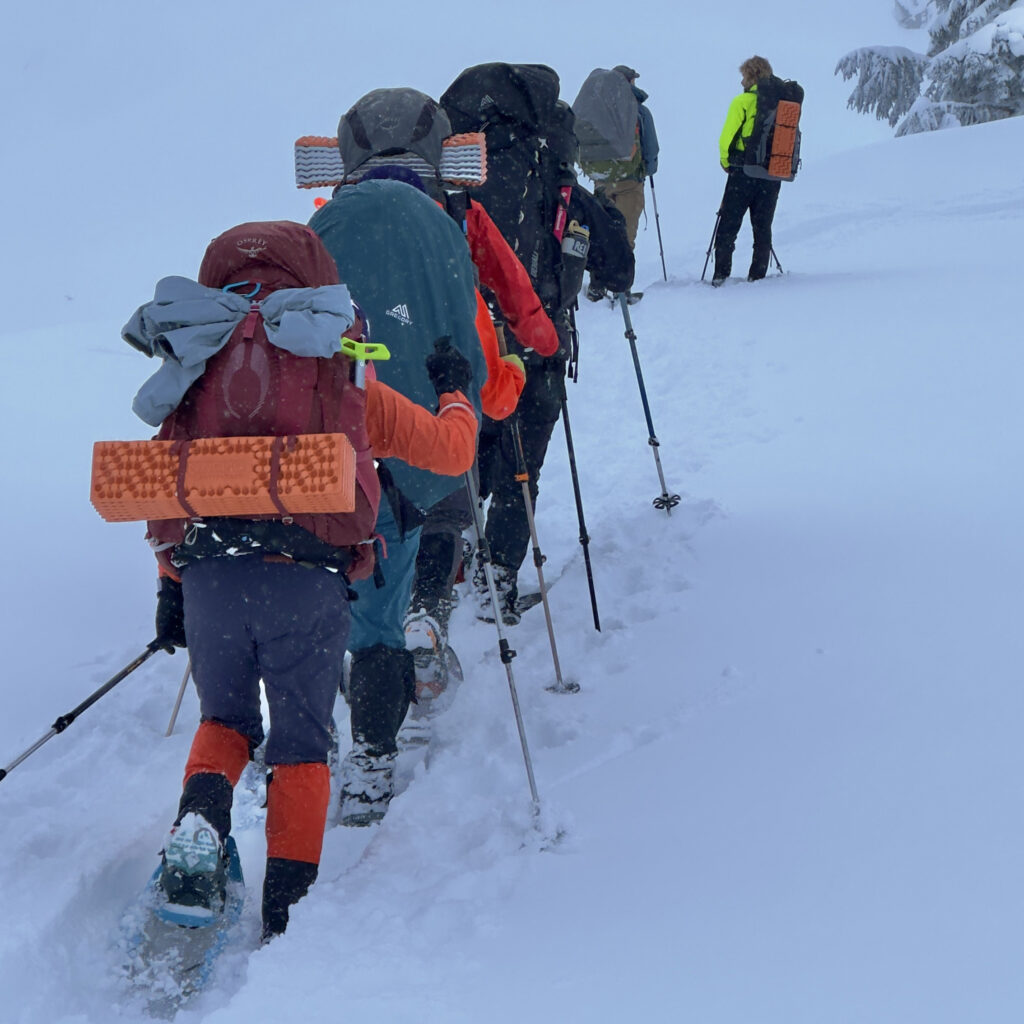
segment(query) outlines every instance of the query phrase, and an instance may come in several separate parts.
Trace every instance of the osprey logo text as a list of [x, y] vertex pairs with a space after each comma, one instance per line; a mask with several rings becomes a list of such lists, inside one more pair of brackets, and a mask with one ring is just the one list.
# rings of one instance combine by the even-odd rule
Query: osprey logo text
[[257, 237], [250, 237], [241, 239], [235, 244], [240, 253], [249, 258], [256, 258], [260, 253], [266, 249], [268, 244], [265, 239]]
[[410, 326], [413, 322], [409, 315], [409, 310], [407, 304], [399, 304], [386, 312], [386, 315], [394, 318], [405, 325]]

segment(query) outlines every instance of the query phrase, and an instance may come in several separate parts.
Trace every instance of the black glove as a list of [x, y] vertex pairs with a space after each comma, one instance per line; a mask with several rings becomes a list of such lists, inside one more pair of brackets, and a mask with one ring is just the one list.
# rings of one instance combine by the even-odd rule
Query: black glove
[[155, 645], [173, 654], [175, 647], [185, 648], [186, 644], [182, 585], [169, 577], [161, 577], [158, 593], [155, 623], [156, 631]]
[[434, 352], [427, 357], [425, 363], [428, 374], [438, 396], [455, 391], [466, 391], [472, 377], [472, 370], [469, 362], [457, 349], [452, 346], [449, 338], [445, 336], [435, 341]]

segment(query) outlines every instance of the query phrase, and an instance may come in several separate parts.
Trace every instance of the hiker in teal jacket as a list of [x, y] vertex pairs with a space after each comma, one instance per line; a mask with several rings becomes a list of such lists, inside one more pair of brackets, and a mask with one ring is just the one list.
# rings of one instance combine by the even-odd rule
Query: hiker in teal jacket
[[[466, 241], [453, 219], [423, 193], [399, 181], [371, 180], [344, 187], [312, 217], [309, 225], [323, 241], [353, 297], [371, 324], [373, 341], [387, 346], [391, 358], [374, 364], [377, 378], [418, 404], [433, 411], [438, 399], [425, 362], [439, 344], [459, 351], [468, 363], [471, 380], [458, 388], [470, 399], [479, 420], [482, 410], [480, 390], [487, 380], [487, 366], [475, 322], [477, 310], [474, 271]], [[439, 475], [390, 457], [380, 460], [382, 495], [376, 529], [386, 548], [378, 580], [360, 580], [352, 585], [359, 599], [352, 604], [351, 665], [347, 687], [353, 744], [341, 767], [340, 821], [347, 825], [365, 825], [382, 818], [393, 793], [398, 731], [415, 691], [413, 656], [405, 644], [404, 617], [408, 608], [424, 512], [463, 485], [462, 478]]]
[[715, 268], [711, 285], [718, 287], [730, 276], [735, 242], [745, 214], [749, 211], [753, 238], [753, 253], [747, 281], [759, 280], [766, 276], [772, 248], [772, 225], [781, 185], [780, 181], [749, 177], [743, 172], [744, 150], [754, 128], [757, 100], [757, 81], [773, 74], [771, 64], [764, 57], [754, 56], [739, 66], [743, 91], [731, 101], [719, 142], [719, 158], [721, 167], [729, 176], [723, 196], [715, 238]]

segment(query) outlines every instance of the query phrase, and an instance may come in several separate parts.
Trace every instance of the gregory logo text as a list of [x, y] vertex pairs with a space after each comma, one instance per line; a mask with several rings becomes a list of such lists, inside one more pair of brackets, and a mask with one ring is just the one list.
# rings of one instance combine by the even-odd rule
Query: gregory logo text
[[413, 322], [409, 315], [409, 310], [407, 304], [399, 304], [386, 312], [386, 315], [394, 318], [405, 325], [412, 325]]

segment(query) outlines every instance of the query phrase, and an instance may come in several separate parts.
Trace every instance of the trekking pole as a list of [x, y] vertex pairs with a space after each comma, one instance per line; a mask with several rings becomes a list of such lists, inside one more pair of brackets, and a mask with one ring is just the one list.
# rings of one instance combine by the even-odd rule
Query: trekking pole
[[721, 206], [717, 212], [715, 224], [707, 252], [704, 266], [702, 272], [701, 281], [704, 281], [707, 268], [714, 245], [722, 214]]
[[781, 275], [785, 273], [778, 258], [776, 254], [773, 246], [772, 245], [771, 250], [771, 255], [774, 260], [777, 267]]
[[658, 211], [653, 173], [650, 177], [650, 181], [652, 196], [652, 201], [654, 209], [657, 235], [658, 235], [660, 256], [663, 270], [663, 278], [667, 283], [667, 273], [661, 234], [660, 227], [660, 220]]
[[[518, 412], [513, 412], [509, 418], [516, 460], [516, 479], [521, 483], [523, 500], [531, 538], [533, 558], [537, 572], [542, 604], [544, 609], [556, 680], [554, 685], [546, 688], [553, 693], [574, 693], [580, 691], [579, 683], [572, 681], [566, 683], [562, 678], [552, 618], [549, 605], [543, 567], [546, 558], [541, 552], [529, 486], [529, 473], [522, 441]], [[507, 354], [503, 324], [494, 323], [501, 355]]]
[[575, 693], [580, 691], [579, 683], [571, 680], [567, 682], [562, 678], [553, 624], [548, 598], [543, 568], [545, 557], [541, 551], [535, 521], [533, 506], [528, 483], [529, 477], [517, 414], [513, 412], [511, 426], [517, 462], [517, 478], [521, 482], [524, 504], [533, 547], [533, 558], [536, 569], [549, 639], [555, 675], [555, 684], [546, 688], [553, 693]]
[[579, 542], [583, 550], [595, 630], [600, 632], [601, 628], [589, 547], [590, 537], [586, 526], [577, 470], [566, 396], [562, 393], [561, 412], [566, 440], [568, 457], [579, 524]]
[[662, 490], [661, 495], [652, 501], [656, 509], [664, 509], [670, 517], [672, 509], [680, 502], [680, 494], [669, 494], [662, 468], [659, 452], [660, 443], [656, 436], [636, 345], [636, 335], [632, 325], [625, 293], [619, 293], [618, 297], [626, 328], [625, 334], [630, 346], [649, 434], [648, 444], [651, 446]]
[[473, 512], [473, 525], [476, 536], [478, 556], [487, 584], [498, 635], [500, 659], [505, 667], [525, 764], [535, 817], [539, 814], [540, 803], [514, 678], [510, 662], [517, 655], [505, 635], [505, 628], [502, 620], [501, 609], [493, 573], [490, 550], [484, 527], [482, 503], [473, 470], [465, 474], [465, 481]]
[[187, 685], [191, 672], [191, 661], [189, 657], [185, 670], [169, 722], [165, 735], [167, 737], [171, 736], [173, 731]]
[[[583, 551], [592, 608], [595, 629], [600, 632], [601, 628], [589, 547], [590, 539], [585, 520], [568, 410], [564, 378], [562, 382], [561, 413], [566, 440], [568, 458], [579, 525], [579, 541]], [[570, 361], [567, 365], [567, 374], [576, 382], [578, 375], [579, 337], [575, 321], [574, 308], [568, 310], [568, 321], [571, 334], [571, 345], [572, 349]]]
[[136, 658], [74, 709], [58, 717], [49, 731], [30, 747], [17, 757], [5, 768], [0, 769], [0, 782], [4, 779], [11, 771], [35, 752], [54, 736], [64, 731], [83, 712], [91, 706], [152, 656], [163, 648], [154, 640], [148, 645], [144, 652]]

